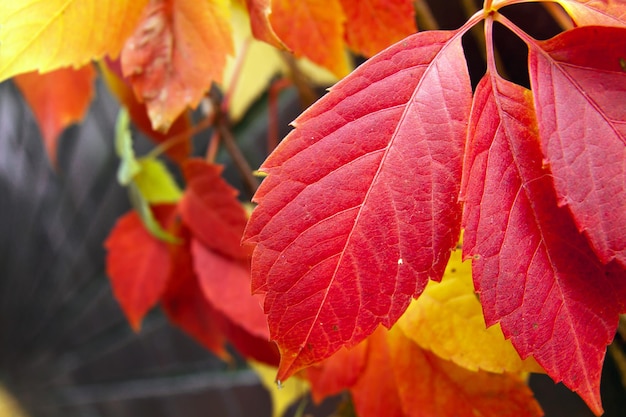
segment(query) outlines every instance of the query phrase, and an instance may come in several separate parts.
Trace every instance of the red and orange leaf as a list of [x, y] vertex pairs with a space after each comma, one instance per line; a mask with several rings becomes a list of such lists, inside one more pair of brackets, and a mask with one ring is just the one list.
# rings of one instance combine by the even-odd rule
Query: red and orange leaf
[[459, 236], [460, 206], [457, 201], [461, 174], [461, 154], [472, 93], [461, 44], [462, 31], [420, 33], [406, 39], [373, 58], [331, 89], [330, 93], [300, 116], [294, 123], [295, 129], [259, 169], [269, 174], [253, 199], [259, 203], [252, 215], [244, 237], [257, 245], [253, 257], [253, 291], [266, 293], [265, 310], [268, 315], [271, 336], [278, 344], [282, 357], [278, 380], [284, 379], [299, 369], [328, 357], [343, 346], [350, 347], [364, 339], [381, 323], [389, 328], [403, 313], [411, 299], [422, 291], [429, 278], [440, 279]]
[[416, 32], [415, 15], [413, 0], [340, 0], [346, 16], [346, 40], [351, 49], [367, 57], [372, 56], [391, 45]]
[[344, 390], [351, 388], [359, 379], [364, 369], [366, 363], [368, 350], [368, 338], [351, 349], [342, 349], [320, 363], [305, 369], [306, 379], [310, 382], [312, 399], [318, 404], [325, 398], [337, 394]]
[[82, 67], [91, 61], [108, 55], [114, 58], [118, 55], [124, 43], [136, 26], [147, 0], [101, 0], [95, 1], [55, 0], [0, 1], [0, 82], [18, 74], [32, 71], [47, 72], [64, 67]]
[[191, 0], [151, 0], [144, 12], [142, 19], [134, 33], [125, 44], [121, 56], [123, 75], [128, 78], [139, 101], [146, 103], [153, 130], [167, 131], [175, 119], [188, 107], [196, 107], [213, 82], [220, 82], [227, 58], [234, 50], [229, 22], [228, 5], [226, 0], [201, 1]]
[[78, 69], [66, 68], [43, 74], [34, 72], [22, 74], [13, 78], [33, 112], [43, 136], [44, 144], [49, 158], [53, 165], [56, 165], [57, 141], [59, 136], [65, 128], [74, 123], [81, 121], [87, 111], [94, 94], [94, 81], [96, 74], [91, 64]]
[[[106, 269], [109, 276], [114, 294], [133, 329], [139, 331], [142, 319], [149, 309], [156, 305], [164, 291], [170, 274], [171, 263], [167, 244], [151, 235], [145, 228], [140, 218], [135, 211], [131, 211], [119, 219], [106, 241], [105, 246], [107, 250]], [[175, 209], [173, 205], [154, 206], [154, 213], [159, 222], [164, 226]]]
[[271, 7], [272, 0], [246, 0], [246, 3], [250, 18], [250, 24], [252, 32], [255, 38], [261, 40], [281, 49], [285, 49], [287, 48], [275, 32], [270, 22], [269, 16], [271, 13], [272, 5]]
[[551, 169], [560, 205], [566, 205], [572, 213], [578, 229], [585, 234], [602, 262], [607, 263], [614, 259], [626, 268], [626, 167], [626, 74], [620, 65], [626, 55], [626, 29], [598, 27], [582, 27], [564, 33], [550, 40], [529, 46], [530, 73], [537, 112], [544, 156]]
[[183, 220], [197, 239], [208, 248], [227, 257], [244, 260], [248, 259], [250, 251], [241, 246], [241, 239], [247, 220], [247, 215], [243, 207], [236, 197], [238, 192], [224, 181], [221, 175], [223, 168], [222, 166], [210, 164], [200, 159], [193, 159], [186, 162], [184, 166], [184, 173], [187, 183], [187, 188], [179, 204]]
[[[395, 328], [378, 341], [379, 347], [375, 353], [370, 350], [370, 354], [379, 355], [378, 351], [386, 350], [388, 357], [379, 359], [379, 371], [376, 379], [369, 381], [369, 385], [375, 387], [377, 383], [394, 377], [397, 388], [397, 396], [402, 407], [404, 417], [459, 417], [494, 416], [538, 417], [543, 415], [541, 408], [533, 397], [531, 390], [521, 378], [513, 374], [494, 374], [483, 371], [473, 372], [442, 359], [430, 352], [421, 348], [409, 339], [399, 329]], [[361, 417], [388, 415], [385, 413], [365, 413], [366, 409], [361, 408], [355, 399], [355, 407]], [[368, 401], [366, 396], [363, 401]]]
[[109, 89], [117, 98], [122, 105], [127, 108], [131, 118], [135, 126], [148, 136], [155, 142], [160, 144], [174, 137], [182, 139], [179, 140], [175, 139], [176, 143], [166, 149], [166, 153], [172, 160], [181, 165], [190, 156], [191, 150], [191, 142], [190, 137], [185, 135], [191, 128], [191, 119], [188, 112], [182, 113], [173, 123], [167, 133], [163, 133], [152, 129], [152, 125], [147, 112], [146, 104], [138, 101], [130, 85], [123, 79], [120, 61], [103, 60], [100, 64], [101, 73]]
[[622, 0], [556, 0], [567, 12], [572, 18], [576, 24], [580, 26], [587, 25], [596, 25], [620, 27], [626, 27], [626, 3]]
[[184, 236], [184, 243], [170, 246], [170, 253], [172, 265], [172, 272], [166, 288], [161, 299], [161, 305], [171, 321], [206, 348], [225, 360], [231, 359], [225, 347], [227, 341], [219, 322], [223, 319], [220, 314], [207, 300], [204, 295], [194, 271], [193, 260], [190, 249], [190, 232], [181, 226], [181, 232]]
[[250, 273], [247, 263], [224, 257], [210, 249], [197, 240], [192, 238], [191, 247], [195, 271], [204, 294], [208, 301], [218, 310], [232, 321], [238, 324], [252, 334], [264, 340], [269, 341], [269, 332], [266, 319], [261, 304], [261, 299], [257, 296], [253, 296], [250, 291]]
[[[376, 417], [380, 416], [393, 417], [406, 417], [400, 395], [402, 389], [394, 375], [394, 364], [392, 360], [393, 353], [388, 340], [389, 334], [384, 328], [380, 327], [367, 338], [367, 363], [356, 384], [350, 389], [356, 413], [359, 417]], [[406, 367], [399, 369], [403, 374], [403, 383], [416, 374], [420, 373], [421, 369]]]
[[599, 262], [584, 238], [577, 230], [566, 208], [558, 207], [549, 170], [543, 167], [536, 120], [530, 91], [506, 81], [493, 74], [487, 74], [477, 87], [469, 130], [462, 197], [465, 201], [464, 220], [464, 256], [472, 259], [474, 280], [488, 325], [500, 322], [503, 332], [523, 358], [531, 354], [553, 379], [563, 382], [582, 396], [596, 413], [600, 413], [599, 381], [606, 347], [614, 336], [621, 304], [616, 297], [615, 288], [626, 285], [626, 277], [607, 276], [605, 267]]
[[278, 36], [289, 49], [298, 57], [305, 57], [318, 64], [328, 69], [338, 76], [345, 76], [349, 71], [349, 65], [344, 48], [344, 29], [345, 17], [339, 0], [320, 1], [316, 0], [272, 0], [270, 19], [271, 25]]

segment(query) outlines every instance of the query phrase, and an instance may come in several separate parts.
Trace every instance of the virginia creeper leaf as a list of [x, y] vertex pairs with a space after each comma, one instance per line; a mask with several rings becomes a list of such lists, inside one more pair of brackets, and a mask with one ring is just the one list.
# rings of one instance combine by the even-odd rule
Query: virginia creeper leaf
[[175, 119], [188, 107], [196, 107], [214, 81], [220, 82], [227, 55], [234, 53], [230, 31], [227, 0], [200, 1], [192, 0], [150, 0], [135, 31], [126, 43], [121, 54], [121, 60], [124, 77], [128, 77], [139, 100], [146, 103], [153, 130], [167, 131]]
[[480, 303], [474, 292], [470, 262], [461, 262], [461, 251], [453, 252], [441, 282], [430, 282], [418, 299], [412, 302], [397, 324], [407, 337], [423, 348], [433, 352], [443, 359], [449, 360], [466, 369], [475, 371], [479, 369], [494, 373], [544, 372], [532, 358], [522, 360], [510, 341], [506, 340], [498, 324], [485, 329], [485, 323]]
[[257, 244], [253, 257], [253, 291], [266, 293], [265, 309], [268, 317], [272, 339], [278, 343], [282, 356], [278, 379], [284, 379], [300, 368], [326, 358], [343, 346], [352, 346], [362, 340], [381, 323], [389, 327], [397, 320], [413, 297], [421, 293], [429, 278], [439, 280], [459, 234], [461, 205], [457, 202], [461, 172], [461, 153], [472, 94], [467, 69], [464, 64], [460, 31], [420, 33], [408, 38], [373, 58], [331, 89], [330, 93], [300, 116], [294, 123], [295, 129], [259, 169], [269, 174], [254, 197], [258, 203], [246, 230], [246, 240]]
[[186, 228], [180, 227], [183, 244], [170, 246], [171, 268], [172, 274], [161, 299], [161, 304], [169, 319], [205, 347], [223, 359], [228, 360], [230, 356], [225, 347], [226, 338], [218, 323], [219, 314], [207, 300], [200, 287], [194, 271], [193, 260], [190, 249], [190, 233]]
[[81, 67], [90, 61], [108, 55], [114, 58], [118, 55], [126, 39], [132, 32], [136, 25], [147, 0], [100, 0], [96, 1], [74, 0], [23, 0], [19, 1], [2, 1], [0, 7], [0, 82], [15, 75], [36, 70], [47, 72], [66, 66]]
[[[412, 417], [430, 417], [519, 416], [538, 417], [543, 415], [541, 408], [534, 399], [531, 390], [519, 376], [507, 373], [495, 374], [482, 371], [475, 372], [464, 369], [423, 349], [405, 337], [404, 333], [395, 327], [390, 331], [385, 339], [380, 339], [376, 342], [379, 347], [376, 352], [373, 344], [369, 355], [379, 355], [378, 350], [383, 351], [382, 347], [387, 344], [387, 361], [381, 358], [379, 366], [394, 377], [403, 411], [403, 416]], [[368, 381], [370, 386], [378, 382], [387, 383], [382, 373], [380, 379]], [[377, 416], [373, 413], [359, 412], [360, 417]], [[365, 408], [357, 405], [355, 396], [355, 406], [357, 410]], [[366, 396], [363, 401], [369, 401]]]
[[[108, 252], [106, 261], [107, 271], [111, 281], [113, 292], [133, 329], [139, 332], [142, 319], [149, 309], [157, 303], [164, 291], [170, 272], [170, 259], [167, 244], [153, 237], [145, 228], [140, 218], [135, 211], [131, 211], [119, 219], [105, 242], [105, 246]], [[175, 206], [168, 205], [158, 207], [155, 211], [156, 216], [164, 225], [173, 213]]]
[[607, 263], [614, 259], [626, 268], [626, 164], [626, 105], [626, 75], [619, 62], [626, 54], [626, 29], [593, 27], [582, 27], [562, 34], [550, 40], [530, 46], [529, 62], [531, 79], [538, 117], [544, 155], [551, 168], [560, 205], [568, 206], [580, 231], [584, 232], [602, 262]]
[[625, 277], [607, 276], [605, 267], [599, 262], [584, 238], [577, 230], [566, 208], [558, 206], [549, 170], [543, 165], [531, 92], [501, 79], [496, 74], [487, 74], [476, 88], [468, 138], [463, 191], [465, 202], [463, 251], [466, 258], [472, 258], [474, 283], [479, 294], [487, 325], [500, 322], [503, 331], [523, 358], [531, 354], [553, 379], [563, 382], [585, 399], [594, 412], [600, 413], [599, 381], [606, 346], [613, 338], [620, 308], [615, 289], [626, 284]]
[[269, 17], [272, 7], [272, 0], [246, 0], [246, 4], [249, 13], [252, 33], [256, 38], [276, 47], [280, 49], [287, 49], [287, 48], [277, 35], [272, 27]]
[[566, 11], [572, 18], [576, 24], [580, 26], [587, 25], [596, 25], [622, 27], [626, 27], [626, 3], [620, 0], [606, 0], [602, 1], [592, 0], [556, 0]]
[[188, 111], [181, 114], [173, 123], [167, 133], [163, 133], [152, 129], [152, 125], [149, 119], [145, 103], [142, 103], [138, 101], [130, 85], [124, 80], [119, 60], [114, 61], [106, 59], [100, 62], [100, 72], [110, 91], [115, 95], [118, 100], [127, 110], [134, 125], [140, 130], [147, 135], [155, 142], [160, 144], [175, 137], [180, 139], [166, 149], [166, 153], [172, 160], [181, 165], [189, 157], [191, 150], [191, 142], [189, 136], [184, 134], [191, 129], [191, 121]]
[[315, 0], [302, 0], [298, 1], [284, 0], [273, 0], [271, 6], [270, 22], [275, 32], [288, 48], [298, 57], [303, 56], [320, 65], [327, 68], [339, 77], [344, 76], [348, 73], [350, 68], [344, 48], [344, 27], [345, 17], [339, 0], [330, 0], [322, 2]]
[[182, 197], [182, 192], [170, 173], [164, 163], [157, 159], [150, 157], [143, 157], [136, 160], [140, 167], [140, 171], [135, 175], [133, 179], [146, 201], [151, 204], [176, 203]]
[[196, 273], [201, 287], [205, 296], [213, 306], [232, 321], [237, 323], [247, 331], [260, 338], [269, 341], [269, 332], [261, 304], [261, 300], [250, 293], [250, 276], [249, 269], [246, 264], [232, 259], [226, 258], [208, 248], [196, 239], [192, 239], [191, 248]]
[[365, 56], [370, 57], [391, 45], [416, 32], [415, 13], [412, 0], [339, 0], [346, 16], [345, 28], [346, 32], [346, 40], [351, 49]]
[[314, 401], [320, 403], [324, 398], [338, 394], [342, 391], [350, 388], [355, 385], [363, 372], [367, 360], [368, 346], [368, 339], [366, 339], [349, 350], [342, 349], [318, 364], [313, 365], [305, 369], [306, 377], [309, 381], [311, 385], [311, 394]]
[[56, 165], [57, 141], [59, 136], [65, 128], [71, 124], [82, 120], [87, 111], [94, 92], [93, 84], [96, 74], [91, 64], [78, 69], [65, 68], [44, 74], [40, 74], [33, 72], [22, 74], [13, 78], [34, 114], [42, 134], [46, 151], [49, 158], [53, 165]]
[[180, 203], [180, 211], [184, 222], [191, 230], [194, 236], [208, 248], [228, 257], [236, 259], [248, 259], [249, 251], [241, 246], [241, 237], [247, 221], [247, 215], [243, 207], [236, 198], [238, 192], [224, 181], [221, 175], [223, 167], [216, 165], [209, 164], [199, 159], [193, 159], [184, 164], [184, 173], [187, 183], [187, 188]]
[[128, 186], [139, 172], [141, 168], [135, 157], [132, 136], [130, 129], [130, 118], [128, 112], [125, 108], [121, 108], [117, 117], [115, 132], [115, 148], [117, 155], [120, 159], [120, 164], [117, 173], [117, 181], [124, 186]]

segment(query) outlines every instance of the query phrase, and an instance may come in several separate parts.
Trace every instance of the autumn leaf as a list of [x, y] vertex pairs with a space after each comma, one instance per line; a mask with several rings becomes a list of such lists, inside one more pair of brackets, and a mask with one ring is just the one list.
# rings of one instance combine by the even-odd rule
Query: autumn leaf
[[223, 167], [216, 165], [209, 164], [199, 159], [191, 159], [184, 166], [184, 174], [187, 181], [187, 187], [180, 203], [180, 211], [184, 222], [191, 230], [194, 236], [208, 248], [233, 259], [247, 259], [250, 252], [241, 246], [241, 238], [248, 216], [236, 197], [238, 192], [224, 181], [221, 175]]
[[190, 156], [191, 150], [191, 142], [189, 136], [184, 134], [191, 129], [191, 119], [188, 112], [182, 113], [172, 124], [166, 134], [152, 129], [152, 125], [147, 114], [146, 104], [138, 101], [131, 87], [124, 79], [122, 75], [121, 64], [119, 61], [103, 60], [99, 64], [100, 72], [110, 91], [115, 95], [117, 99], [128, 111], [134, 125], [151, 139], [158, 144], [163, 143], [171, 139], [175, 141], [174, 145], [170, 143], [165, 152], [172, 160], [181, 165]]
[[498, 324], [486, 328], [481, 306], [473, 286], [470, 261], [461, 261], [461, 252], [458, 250], [453, 252], [441, 282], [430, 282], [418, 299], [413, 301], [396, 324], [406, 336], [423, 348], [433, 352], [443, 359], [449, 360], [466, 369], [475, 371], [479, 369], [496, 373], [508, 372], [512, 373], [527, 372], [544, 372], [532, 358], [522, 360], [510, 341], [506, 340]]
[[250, 22], [252, 33], [255, 38], [265, 42], [279, 49], [287, 49], [283, 42], [275, 32], [270, 21], [269, 16], [272, 11], [272, 0], [246, 0], [246, 4], [250, 18]]
[[344, 76], [349, 72], [350, 67], [344, 45], [344, 30], [345, 16], [339, 0], [330, 0], [322, 2], [315, 0], [292, 1], [288, 0], [272, 0], [271, 5], [271, 12], [269, 16], [271, 27], [288, 48], [298, 57], [305, 57], [318, 64], [329, 69], [338, 76]]
[[565, 205], [571, 210], [578, 229], [586, 235], [603, 264], [615, 260], [626, 268], [626, 198], [626, 108], [620, 104], [626, 99], [626, 75], [620, 64], [626, 50], [626, 29], [589, 27], [583, 27], [562, 34], [548, 41], [530, 45], [529, 66], [544, 156], [554, 176], [554, 183], [560, 205]]
[[272, 339], [278, 343], [282, 356], [278, 379], [284, 379], [300, 368], [326, 358], [344, 346], [352, 346], [362, 340], [381, 323], [389, 327], [398, 319], [413, 297], [421, 293], [429, 278], [440, 279], [452, 248], [456, 246], [460, 224], [460, 206], [457, 201], [461, 170], [461, 153], [472, 93], [466, 67], [462, 63], [461, 31], [419, 33], [406, 39], [373, 58], [331, 89], [329, 94], [294, 121], [295, 129], [259, 169], [269, 174], [253, 198], [259, 205], [252, 214], [245, 236], [248, 242], [257, 244], [253, 256], [253, 290], [266, 294], [265, 309], [268, 317]]
[[289, 407], [308, 392], [308, 386], [307, 382], [301, 379], [295, 379], [288, 384], [278, 387], [275, 381], [274, 377], [276, 373], [276, 368], [252, 361], [248, 361], [251, 368], [256, 372], [260, 379], [262, 384], [269, 394], [272, 401], [272, 417], [279, 417], [283, 416]]
[[150, 0], [135, 31], [125, 44], [121, 56], [123, 75], [129, 79], [140, 102], [145, 102], [153, 129], [159, 131], [167, 131], [175, 119], [188, 107], [195, 108], [214, 81], [220, 83], [227, 55], [234, 53], [230, 31], [228, 3], [224, 0], [216, 0], [208, 2], [200, 2], [193, 0]]
[[196, 239], [191, 240], [191, 250], [194, 262], [194, 268], [205, 297], [218, 310], [232, 321], [238, 324], [250, 333], [262, 339], [269, 341], [269, 332], [264, 314], [258, 297], [253, 297], [250, 291], [250, 273], [246, 263], [224, 257], [208, 248]]
[[33, 112], [42, 134], [47, 154], [52, 164], [56, 166], [57, 142], [58, 138], [65, 128], [73, 123], [81, 121], [86, 114], [94, 94], [94, 81], [96, 74], [91, 64], [78, 69], [65, 68], [42, 74], [32, 72], [19, 75], [13, 78]]
[[626, 5], [623, 1], [617, 0], [598, 1], [582, 0], [556, 0], [578, 25], [597, 25], [621, 27], [626, 27]]
[[[106, 264], [114, 294], [133, 329], [139, 331], [142, 319], [149, 309], [156, 304], [165, 290], [171, 267], [168, 247], [166, 243], [154, 238], [145, 228], [140, 218], [135, 212], [131, 211], [119, 219], [106, 241], [107, 257]], [[166, 224], [173, 213], [175, 206], [168, 205], [155, 208], [156, 216], [162, 224]]]
[[599, 383], [606, 346], [614, 336], [620, 305], [613, 287], [625, 284], [624, 278], [607, 277], [605, 267], [597, 260], [583, 236], [579, 234], [566, 209], [558, 207], [549, 171], [543, 165], [531, 92], [505, 81], [493, 73], [488, 73], [477, 87], [468, 137], [465, 180], [462, 197], [465, 201], [463, 257], [472, 259], [474, 283], [479, 294], [487, 325], [500, 322], [503, 331], [523, 358], [531, 354], [553, 379], [563, 382], [585, 399], [594, 412], [601, 414]]
[[[370, 346], [370, 356], [389, 355], [378, 359], [378, 367], [369, 365], [365, 371], [373, 374], [364, 387], [354, 387], [360, 390], [373, 389], [377, 381], [389, 384], [383, 377], [386, 373], [394, 376], [403, 416], [418, 417], [436, 416], [440, 417], [479, 416], [543, 416], [542, 410], [533, 397], [532, 391], [520, 377], [514, 374], [495, 374], [482, 371], [475, 372], [464, 369], [423, 349], [405, 337], [399, 329], [393, 328], [385, 339], [375, 334]], [[367, 413], [369, 404], [373, 399], [363, 395], [361, 405], [357, 401], [354, 393], [355, 397], [355, 408], [361, 417], [375, 416], [382, 414]]]
[[226, 338], [218, 322], [219, 313], [208, 301], [204, 295], [195, 273], [190, 247], [190, 241], [191, 235], [187, 229], [179, 225], [180, 234], [183, 240], [183, 244], [170, 246], [171, 269], [172, 273], [161, 299], [161, 305], [171, 321], [191, 336], [202, 345], [222, 359], [227, 360], [231, 358], [226, 348]]
[[365, 56], [370, 57], [391, 45], [416, 32], [415, 15], [413, 0], [339, 0], [346, 16], [345, 30], [347, 43], [354, 51]]
[[151, 204], [177, 203], [182, 196], [182, 192], [163, 162], [151, 157], [145, 157], [137, 159], [140, 171], [132, 178], [146, 201]]
[[126, 39], [132, 32], [136, 25], [147, 0], [104, 0], [100, 1], [64, 0], [25, 0], [13, 2], [4, 0], [0, 6], [0, 82], [17, 74], [34, 71], [47, 72], [64, 67], [72, 66], [76, 68], [107, 55], [115, 58], [119, 53]]

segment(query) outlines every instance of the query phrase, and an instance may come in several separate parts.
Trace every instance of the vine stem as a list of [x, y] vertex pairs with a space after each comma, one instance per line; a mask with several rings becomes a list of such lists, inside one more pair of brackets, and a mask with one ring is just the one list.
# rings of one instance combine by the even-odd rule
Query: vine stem
[[213, 126], [214, 122], [214, 118], [211, 116], [207, 116], [194, 126], [190, 128], [185, 131], [171, 137], [154, 148], [149, 152], [146, 156], [150, 158], [154, 158], [162, 154], [175, 145], [184, 140], [188, 140], [199, 133]]
[[429, 4], [424, 0], [414, 0], [414, 6], [416, 13], [416, 17], [418, 21], [419, 26], [419, 30], [425, 29], [426, 30], [438, 30], [440, 27], [430, 8]]

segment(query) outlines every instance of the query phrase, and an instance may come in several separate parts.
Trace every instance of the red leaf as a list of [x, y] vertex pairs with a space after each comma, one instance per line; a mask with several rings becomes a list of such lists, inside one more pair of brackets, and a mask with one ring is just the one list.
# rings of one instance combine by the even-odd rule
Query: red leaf
[[91, 64], [78, 69], [66, 68], [43, 74], [33, 72], [15, 76], [14, 80], [31, 108], [35, 116], [43, 137], [45, 147], [49, 158], [53, 165], [56, 165], [57, 139], [64, 129], [71, 124], [82, 120], [88, 109], [94, 93], [93, 83], [96, 74]]
[[199, 159], [187, 161], [184, 166], [184, 174], [187, 181], [187, 188], [179, 204], [181, 214], [184, 222], [191, 230], [194, 236], [200, 240], [206, 247], [233, 259], [248, 259], [249, 251], [241, 246], [241, 237], [245, 227], [247, 219], [246, 212], [237, 199], [237, 191], [225, 182], [221, 176], [222, 166], [209, 164]]
[[154, 130], [167, 131], [172, 123], [188, 106], [196, 107], [213, 82], [221, 82], [222, 74], [228, 55], [234, 53], [226, 5], [224, 1], [199, 2], [195, 0], [151, 0], [144, 11], [142, 19], [133, 35], [129, 38], [122, 51], [121, 59], [124, 76], [130, 79], [136, 95], [141, 102], [145, 101]]
[[550, 40], [530, 46], [530, 73], [537, 111], [544, 155], [551, 168], [560, 205], [567, 205], [571, 211], [579, 230], [585, 233], [602, 262], [607, 263], [614, 259], [626, 268], [626, 167], [626, 105], [626, 75], [620, 64], [626, 56], [626, 29], [595, 27], [583, 27], [566, 32]]
[[244, 237], [257, 244], [253, 258], [253, 290], [267, 293], [265, 303], [272, 339], [278, 343], [282, 358], [277, 379], [284, 379], [300, 368], [326, 358], [343, 346], [353, 346], [373, 331], [380, 322], [390, 327], [406, 308], [411, 299], [422, 291], [429, 278], [440, 279], [452, 249], [456, 244], [460, 225], [460, 206], [457, 200], [460, 181], [462, 147], [471, 101], [471, 88], [461, 45], [461, 31], [421, 33], [408, 38], [373, 58], [331, 89], [330, 93], [296, 120], [294, 130], [260, 168], [269, 174], [254, 197], [259, 204], [252, 216]]
[[621, 0], [606, 0], [602, 1], [584, 0], [557, 0], [561, 5], [578, 25], [595, 25], [623, 27], [626, 25], [626, 4]]
[[246, 4], [249, 12], [251, 28], [253, 34], [257, 39], [261, 40], [281, 49], [288, 49], [278, 37], [271, 25], [269, 18], [271, 11], [271, 0], [246, 0]]
[[370, 57], [391, 45], [416, 32], [415, 12], [412, 0], [340, 0], [346, 16], [346, 39], [349, 46], [355, 51], [365, 56]]
[[247, 331], [259, 338], [269, 341], [269, 332], [265, 315], [261, 306], [261, 300], [257, 296], [253, 296], [250, 291], [250, 272], [246, 264], [225, 257], [209, 249], [196, 239], [191, 240], [191, 249], [194, 262], [194, 268], [198, 277], [200, 285], [207, 300], [218, 310], [235, 323], [237, 323]]
[[488, 326], [499, 321], [505, 334], [523, 358], [531, 354], [554, 379], [562, 381], [582, 396], [597, 414], [601, 411], [599, 386], [602, 364], [607, 344], [612, 340], [617, 324], [620, 302], [615, 295], [615, 288], [626, 285], [625, 277], [607, 277], [605, 268], [596, 258], [584, 238], [576, 229], [566, 209], [558, 207], [549, 171], [542, 166], [537, 124], [533, 110], [531, 92], [488, 73], [477, 87], [468, 137], [463, 190], [465, 202], [464, 221], [464, 256], [473, 258], [473, 275]]
[[[170, 272], [171, 263], [167, 244], [157, 239], [146, 230], [141, 220], [134, 210], [119, 219], [105, 243], [108, 252], [106, 263], [114, 294], [132, 327], [135, 331], [139, 331], [143, 316], [157, 303], [164, 291]], [[155, 218], [163, 225], [167, 223], [167, 219], [174, 213], [175, 205], [154, 207]]]
[[181, 227], [182, 232], [185, 236], [185, 242], [180, 245], [173, 245], [171, 254], [172, 260], [172, 271], [175, 271], [170, 280], [161, 301], [163, 308], [172, 322], [173, 322], [205, 347], [226, 361], [230, 356], [225, 348], [226, 339], [219, 322], [223, 318], [211, 304], [207, 301], [199, 284], [193, 268], [193, 261], [190, 250], [190, 237], [188, 231]]

